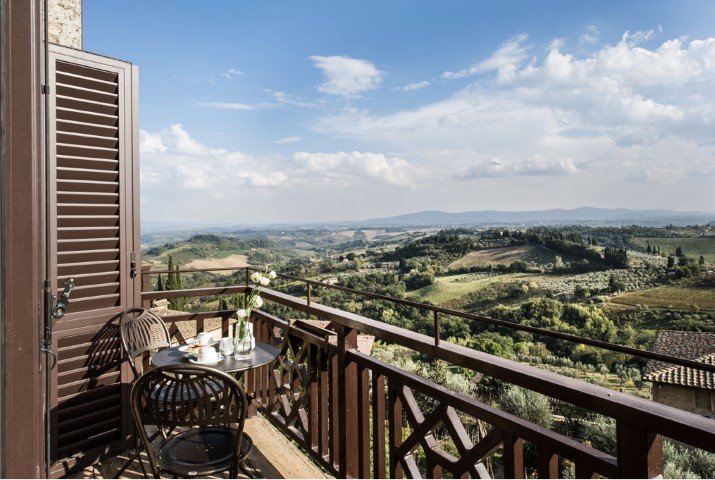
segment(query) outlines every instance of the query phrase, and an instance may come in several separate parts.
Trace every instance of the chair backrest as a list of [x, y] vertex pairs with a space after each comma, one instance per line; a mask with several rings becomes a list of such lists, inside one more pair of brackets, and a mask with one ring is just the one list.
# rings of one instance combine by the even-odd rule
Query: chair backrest
[[166, 348], [171, 346], [171, 337], [168, 328], [164, 322], [160, 317], [146, 309], [136, 307], [125, 310], [121, 315], [119, 322], [120, 335], [123, 348], [136, 378], [141, 374], [135, 363], [137, 357], [142, 356], [149, 351], [161, 348]]
[[247, 412], [248, 402], [244, 389], [234, 377], [218, 370], [198, 365], [171, 365], [152, 369], [137, 379], [132, 388], [130, 397], [132, 412], [137, 430], [146, 449], [153, 471], [157, 476], [156, 462], [146, 429], [148, 425], [172, 431], [177, 427], [188, 427], [199, 428], [213, 426], [230, 426], [237, 423], [234, 449], [237, 458], [241, 449], [241, 439]]
[[202, 427], [235, 424], [244, 425], [247, 409], [247, 399], [244, 389], [234, 377], [218, 370], [198, 365], [170, 365], [155, 368], [142, 375], [132, 387], [131, 403], [135, 417], [143, 426], [169, 427], [186, 426]]

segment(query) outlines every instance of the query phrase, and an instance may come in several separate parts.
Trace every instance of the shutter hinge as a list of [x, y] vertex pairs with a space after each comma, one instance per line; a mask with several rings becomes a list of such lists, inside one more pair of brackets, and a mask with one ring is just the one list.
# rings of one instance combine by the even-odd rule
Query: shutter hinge
[[50, 95], [50, 86], [48, 85], [42, 85], [42, 94], [48, 95], [49, 93]]

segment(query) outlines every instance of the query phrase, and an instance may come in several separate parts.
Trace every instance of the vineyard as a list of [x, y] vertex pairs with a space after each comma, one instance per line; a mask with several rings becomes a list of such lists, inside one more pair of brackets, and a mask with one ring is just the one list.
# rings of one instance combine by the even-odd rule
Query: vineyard
[[715, 264], [715, 236], [705, 236], [703, 237], [671, 238], [657, 237], [637, 237], [632, 239], [633, 244], [645, 250], [649, 244], [653, 247], [660, 247], [661, 254], [674, 254], [678, 246], [683, 248], [683, 253], [687, 256], [697, 258], [702, 255], [707, 263]]
[[688, 310], [696, 310], [715, 311], [715, 295], [712, 288], [687, 288], [679, 286], [663, 286], [659, 287], [636, 291], [626, 293], [612, 298], [611, 302], [617, 304], [632, 306], [638, 306], [663, 309]]

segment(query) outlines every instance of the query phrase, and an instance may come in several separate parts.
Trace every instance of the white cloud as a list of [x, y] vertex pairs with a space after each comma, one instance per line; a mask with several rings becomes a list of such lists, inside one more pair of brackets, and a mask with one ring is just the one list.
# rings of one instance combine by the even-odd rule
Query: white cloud
[[467, 68], [456, 71], [445, 71], [441, 76], [446, 79], [453, 79], [462, 78], [494, 70], [498, 71], [501, 75], [506, 76], [527, 58], [527, 48], [524, 44], [529, 37], [525, 34], [521, 34], [510, 39], [504, 43], [487, 59]]
[[401, 87], [395, 87], [394, 90], [399, 91], [408, 92], [417, 90], [422, 89], [428, 87], [432, 81], [424, 80], [417, 82], [408, 84]]
[[298, 152], [294, 154], [294, 159], [304, 164], [308, 170], [318, 173], [330, 181], [339, 180], [350, 181], [357, 177], [363, 177], [371, 179], [375, 179], [393, 186], [414, 186], [414, 171], [407, 161], [398, 157], [389, 157], [383, 154], [356, 151], [350, 152], [337, 151], [316, 153], [308, 152]]
[[225, 78], [230, 79], [237, 77], [241, 77], [245, 75], [241, 70], [233, 68], [229, 68], [229, 69], [222, 73], [221, 72], [221, 76]]
[[628, 31], [625, 32], [622, 37], [622, 42], [626, 43], [630, 45], [635, 46], [645, 43], [654, 39], [655, 37], [655, 31], [651, 29], [646, 31], [638, 31], [631, 33]]
[[322, 70], [324, 81], [317, 87], [320, 92], [347, 98], [358, 98], [362, 93], [378, 88], [382, 81], [382, 72], [375, 67], [372, 63], [366, 60], [352, 58], [348, 56], [316, 56], [310, 57], [316, 67]]
[[546, 158], [540, 155], [535, 155], [530, 158], [505, 160], [494, 157], [477, 163], [470, 167], [459, 176], [459, 178], [468, 179], [473, 179], [485, 177], [518, 176], [524, 175], [529, 176], [534, 175], [538, 176], [545, 175], [564, 175], [576, 173], [578, 170], [572, 159], [554, 159]]
[[274, 91], [269, 89], [265, 89], [264, 92], [269, 93], [278, 104], [289, 105], [298, 107], [303, 108], [308, 108], [313, 109], [319, 106], [315, 103], [303, 100], [293, 95], [280, 91]]
[[252, 111], [256, 109], [256, 106], [248, 104], [235, 102], [201, 102], [197, 105], [204, 107], [219, 109], [229, 110]]
[[425, 180], [447, 185], [456, 177], [484, 177], [494, 182], [508, 176], [553, 183], [590, 178], [592, 185], [606, 191], [625, 178], [640, 178], [651, 182], [711, 176], [715, 173], [715, 133], [712, 126], [715, 115], [715, 38], [686, 40], [671, 39], [646, 47], [655, 38], [652, 32], [627, 32], [613, 45], [606, 44], [586, 53], [570, 53], [563, 41], [553, 41], [546, 53], [527, 61], [524, 52], [537, 49], [525, 44], [525, 36], [517, 37], [499, 48], [488, 60], [447, 77], [484, 73], [478, 81], [441, 100], [385, 114], [352, 108], [319, 117], [313, 127], [320, 132], [369, 144], [380, 150], [398, 152], [413, 165], [430, 171]]
[[287, 144], [296, 143], [302, 140], [302, 137], [296, 136], [288, 136], [274, 141], [274, 143], [279, 144]]
[[598, 29], [595, 25], [590, 25], [586, 28], [586, 32], [582, 34], [579, 38], [579, 45], [586, 45], [593, 44], [597, 43], [600, 37], [600, 33]]
[[161, 136], [158, 134], [153, 134], [143, 130], [140, 130], [140, 153], [157, 153], [165, 151], [168, 148], [163, 144]]
[[194, 139], [181, 124], [172, 124], [168, 128], [155, 132], [140, 131], [140, 151], [142, 155], [142, 181], [146, 181], [153, 185], [153, 192], [162, 192], [173, 197], [180, 196], [176, 189], [204, 191], [219, 189], [233, 189], [237, 185], [244, 185], [254, 187], [276, 187], [288, 183], [288, 176], [278, 168], [274, 168], [267, 161], [256, 159], [239, 151], [207, 146]]

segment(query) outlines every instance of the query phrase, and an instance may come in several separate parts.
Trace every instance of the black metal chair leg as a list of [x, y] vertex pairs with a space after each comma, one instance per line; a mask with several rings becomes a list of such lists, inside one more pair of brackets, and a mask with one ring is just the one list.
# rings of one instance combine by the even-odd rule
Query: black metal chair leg
[[[127, 469], [134, 461], [135, 459], [139, 458], [141, 463], [141, 447], [136, 447], [130, 457], [114, 475], [114, 478], [119, 478]], [[142, 469], [143, 471], [143, 464]], [[146, 479], [146, 473], [145, 476]]]
[[[252, 465], [248, 459], [243, 460], [245, 461], [239, 463], [238, 466], [241, 471], [242, 472], [249, 478], [253, 479], [254, 478], [258, 478], [256, 475], [258, 472], [256, 468]], [[250, 466], [250, 472], [247, 468], [247, 466]]]
[[150, 478], [144, 466], [143, 460], [142, 460], [141, 456], [141, 452], [140, 452], [138, 460], [139, 460], [139, 465], [145, 479], [146, 479]]
[[[141, 458], [141, 453], [144, 449], [142, 445], [138, 444], [135, 448], [132, 454], [127, 461], [122, 466], [114, 475], [114, 478], [119, 478], [134, 461], [138, 459], [141, 470], [145, 478], [149, 478]], [[159, 435], [165, 433], [161, 430], [157, 430], [149, 439], [150, 441], [154, 441]]]

